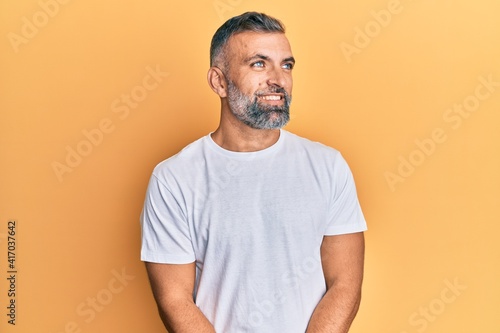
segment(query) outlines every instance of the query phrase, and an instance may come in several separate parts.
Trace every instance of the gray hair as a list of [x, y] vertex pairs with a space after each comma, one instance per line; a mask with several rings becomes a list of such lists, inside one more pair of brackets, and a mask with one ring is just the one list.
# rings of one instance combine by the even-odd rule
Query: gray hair
[[217, 30], [212, 39], [210, 50], [210, 66], [213, 66], [217, 61], [219, 57], [223, 54], [224, 48], [230, 37], [236, 34], [247, 31], [260, 32], [270, 32], [285, 33], [285, 27], [282, 22], [275, 18], [263, 13], [253, 12], [247, 12], [237, 16], [236, 16], [228, 20]]

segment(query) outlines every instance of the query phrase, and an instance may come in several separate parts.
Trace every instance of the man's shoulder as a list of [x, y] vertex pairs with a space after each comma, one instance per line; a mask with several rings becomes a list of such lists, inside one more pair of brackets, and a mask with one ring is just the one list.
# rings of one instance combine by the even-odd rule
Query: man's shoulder
[[288, 141], [291, 148], [304, 151], [310, 153], [328, 156], [334, 157], [340, 155], [340, 152], [336, 149], [330, 146], [318, 141], [314, 141], [308, 138], [303, 137], [291, 132], [283, 131], [287, 137], [287, 141]]
[[202, 158], [206, 136], [204, 136], [187, 145], [174, 155], [171, 156], [157, 164], [155, 168], [153, 173], [157, 175], [169, 171], [176, 172], [180, 171], [184, 172], [189, 170], [193, 168], [193, 166], [197, 165], [199, 161]]

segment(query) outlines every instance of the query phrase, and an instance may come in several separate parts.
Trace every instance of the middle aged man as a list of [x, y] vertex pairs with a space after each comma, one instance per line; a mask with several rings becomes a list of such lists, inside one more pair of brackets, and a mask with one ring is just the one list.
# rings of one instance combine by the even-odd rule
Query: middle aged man
[[221, 99], [221, 115], [219, 127], [212, 133], [194, 142], [156, 167], [151, 178], [142, 215], [143, 240], [141, 258], [145, 262], [161, 318], [169, 332], [254, 332], [277, 333], [347, 332], [359, 306], [363, 271], [365, 221], [358, 202], [351, 173], [341, 154], [332, 148], [299, 137], [280, 128], [288, 122], [292, 88], [292, 71], [295, 61], [281, 21], [264, 14], [250, 12], [230, 19], [219, 28], [212, 39], [208, 84]]

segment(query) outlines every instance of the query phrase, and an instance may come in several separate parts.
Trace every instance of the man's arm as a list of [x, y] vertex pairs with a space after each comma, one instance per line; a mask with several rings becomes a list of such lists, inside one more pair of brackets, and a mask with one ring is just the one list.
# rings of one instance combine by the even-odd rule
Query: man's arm
[[347, 333], [352, 322], [358, 310], [361, 297], [361, 288], [363, 276], [364, 256], [364, 233], [357, 233], [333, 236], [325, 236], [321, 248], [322, 264], [327, 288], [327, 292], [317, 306], [311, 318], [306, 333]]
[[158, 306], [160, 316], [165, 326], [170, 333], [192, 333], [197, 332], [206, 333], [215, 332], [212, 325], [195, 304], [193, 298], [193, 292], [195, 281], [195, 264], [162, 264], [146, 262], [146, 266], [154, 297]]

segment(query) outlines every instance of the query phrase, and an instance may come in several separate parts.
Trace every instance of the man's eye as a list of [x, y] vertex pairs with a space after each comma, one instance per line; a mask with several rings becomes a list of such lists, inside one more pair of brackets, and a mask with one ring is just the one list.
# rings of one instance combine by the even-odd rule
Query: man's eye
[[254, 67], [264, 67], [264, 62], [262, 61], [258, 61], [254, 63], [251, 65]]
[[286, 63], [282, 65], [282, 68], [291, 70], [292, 68], [293, 70], [294, 64], [292, 63]]

